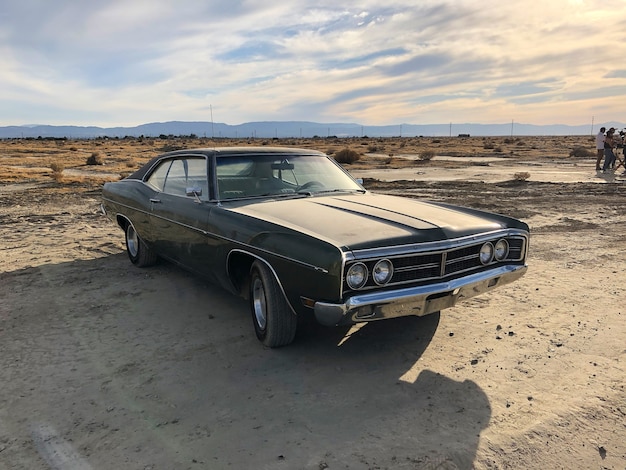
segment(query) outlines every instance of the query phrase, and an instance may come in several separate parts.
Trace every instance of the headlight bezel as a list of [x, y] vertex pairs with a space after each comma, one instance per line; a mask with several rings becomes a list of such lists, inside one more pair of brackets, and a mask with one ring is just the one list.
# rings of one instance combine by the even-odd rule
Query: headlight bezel
[[503, 238], [498, 240], [494, 246], [494, 256], [495, 260], [499, 262], [503, 261], [507, 259], [509, 255], [509, 249], [510, 249], [508, 241]]
[[[372, 279], [377, 286], [383, 286], [390, 282], [393, 277], [394, 267], [392, 261], [386, 258], [377, 261], [373, 268], [371, 273]], [[377, 273], [379, 273], [380, 269], [383, 265], [387, 265], [386, 269], [386, 276], [382, 280], [377, 277]]]
[[[359, 290], [365, 286], [369, 277], [369, 271], [366, 264], [362, 262], [358, 262], [349, 266], [349, 268], [347, 269], [345, 277], [348, 287], [353, 290]], [[362, 278], [358, 283], [351, 282], [351, 280], [358, 269], [362, 270], [360, 275], [358, 277]]]
[[479, 253], [479, 259], [482, 265], [487, 265], [493, 262], [495, 249], [493, 243], [489, 242], [485, 242], [481, 247]]

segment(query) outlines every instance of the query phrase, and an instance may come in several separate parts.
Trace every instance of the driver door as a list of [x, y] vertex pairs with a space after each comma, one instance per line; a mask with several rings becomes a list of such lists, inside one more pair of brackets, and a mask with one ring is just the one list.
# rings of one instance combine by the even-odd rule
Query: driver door
[[151, 198], [150, 223], [156, 249], [159, 254], [189, 269], [202, 272], [205, 265], [208, 247], [206, 233], [211, 205], [208, 201], [208, 178], [206, 158], [198, 157], [183, 156], [163, 162], [150, 177], [147, 182], [159, 191]]

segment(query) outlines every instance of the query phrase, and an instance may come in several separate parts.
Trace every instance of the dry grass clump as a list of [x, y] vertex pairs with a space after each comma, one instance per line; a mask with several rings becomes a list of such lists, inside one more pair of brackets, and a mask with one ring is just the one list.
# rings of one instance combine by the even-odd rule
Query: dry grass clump
[[529, 179], [530, 177], [530, 173], [528, 172], [518, 172], [514, 174], [514, 180], [517, 181], [525, 181]]
[[570, 151], [569, 155], [570, 157], [585, 158], [590, 158], [595, 156], [596, 154], [583, 147], [577, 147]]
[[60, 182], [63, 178], [63, 172], [65, 168], [63, 164], [58, 162], [51, 162], [50, 167], [53, 173], [52, 172], [52, 177], [55, 181]]
[[102, 165], [105, 163], [104, 162], [103, 158], [99, 152], [94, 152], [87, 158], [86, 163], [88, 165]]
[[430, 161], [431, 160], [436, 156], [436, 152], [435, 151], [431, 149], [426, 149], [428, 150], [423, 150], [419, 152], [419, 156], [420, 160], [426, 161]]
[[339, 163], [346, 164], [350, 164], [355, 162], [359, 160], [361, 156], [359, 153], [354, 150], [347, 148], [343, 148], [345, 149], [340, 150], [334, 154], [334, 159]]

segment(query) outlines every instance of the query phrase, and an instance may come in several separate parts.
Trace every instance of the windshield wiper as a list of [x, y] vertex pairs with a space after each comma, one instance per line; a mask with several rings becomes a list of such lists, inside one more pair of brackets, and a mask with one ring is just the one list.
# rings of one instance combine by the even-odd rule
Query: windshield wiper
[[364, 193], [367, 191], [363, 189], [329, 189], [331, 190], [326, 190], [316, 191], [316, 194], [325, 193], [337, 193], [341, 192], [346, 193]]
[[257, 195], [251, 196], [254, 197], [264, 197], [283, 198], [287, 198], [297, 196], [304, 196], [302, 195], [310, 196], [313, 194], [312, 193], [308, 191], [299, 191], [297, 192], [293, 192], [279, 193], [273, 192]]

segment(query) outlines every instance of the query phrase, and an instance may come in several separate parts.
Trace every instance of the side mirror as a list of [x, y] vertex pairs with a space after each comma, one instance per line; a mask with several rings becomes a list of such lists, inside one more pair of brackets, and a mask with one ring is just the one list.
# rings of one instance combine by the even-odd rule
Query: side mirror
[[292, 170], [296, 167], [291, 163], [285, 160], [279, 163], [272, 163], [270, 167], [274, 170]]
[[202, 196], [202, 188], [198, 187], [190, 187], [186, 188], [186, 196], [189, 197], [197, 197]]

